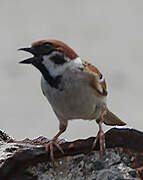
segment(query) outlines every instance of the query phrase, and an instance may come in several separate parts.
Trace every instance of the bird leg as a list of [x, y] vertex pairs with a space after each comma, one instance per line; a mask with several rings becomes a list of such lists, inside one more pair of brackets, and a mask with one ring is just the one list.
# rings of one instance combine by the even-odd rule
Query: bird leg
[[46, 151], [50, 151], [50, 157], [52, 160], [53, 161], [54, 161], [54, 157], [53, 148], [55, 145], [59, 150], [60, 151], [64, 154], [64, 152], [60, 145], [59, 144], [60, 141], [57, 140], [60, 135], [66, 130], [64, 129], [62, 130], [61, 130], [51, 139], [53, 140], [50, 140], [46, 146]]
[[98, 140], [99, 140], [100, 152], [101, 155], [103, 155], [105, 151], [106, 147], [105, 142], [105, 138], [104, 133], [102, 129], [102, 121], [99, 121], [99, 130], [97, 135], [93, 143], [92, 148], [93, 149], [94, 149], [96, 145]]

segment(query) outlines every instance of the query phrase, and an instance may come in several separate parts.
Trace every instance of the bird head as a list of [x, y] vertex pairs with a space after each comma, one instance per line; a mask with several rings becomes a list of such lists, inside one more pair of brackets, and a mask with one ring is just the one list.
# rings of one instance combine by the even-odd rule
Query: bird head
[[20, 48], [19, 50], [25, 51], [30, 53], [33, 55], [32, 57], [22, 61], [20, 61], [20, 63], [27, 64], [31, 64], [33, 65], [41, 71], [42, 74], [46, 69], [50, 74], [57, 75], [55, 74], [59, 73], [59, 67], [67, 67], [67, 64], [73, 60], [74, 60], [79, 57], [78, 56], [75, 52], [74, 50], [64, 43], [60, 41], [56, 40], [43, 40], [35, 42], [30, 46], [32, 47], [24, 48]]

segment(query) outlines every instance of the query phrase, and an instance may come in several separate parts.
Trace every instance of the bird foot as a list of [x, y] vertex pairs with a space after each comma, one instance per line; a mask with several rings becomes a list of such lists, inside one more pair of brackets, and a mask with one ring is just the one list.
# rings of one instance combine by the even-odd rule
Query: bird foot
[[105, 139], [104, 132], [101, 130], [100, 129], [93, 143], [92, 148], [93, 149], [94, 149], [96, 145], [98, 140], [99, 140], [100, 152], [101, 156], [103, 156], [106, 148], [105, 143]]
[[54, 154], [53, 150], [54, 146], [58, 148], [57, 149], [63, 153], [64, 155], [64, 152], [62, 148], [59, 144], [61, 141], [54, 140], [50, 140], [48, 143], [48, 145], [47, 143], [45, 149], [46, 147], [46, 151], [50, 151], [50, 157], [53, 162], [54, 160]]

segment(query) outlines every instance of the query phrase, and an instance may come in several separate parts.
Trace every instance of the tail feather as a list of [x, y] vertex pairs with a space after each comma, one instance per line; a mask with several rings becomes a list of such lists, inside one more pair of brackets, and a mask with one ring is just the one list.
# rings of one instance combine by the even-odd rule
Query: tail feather
[[107, 109], [107, 111], [103, 118], [103, 120], [104, 124], [112, 126], [116, 125], [121, 126], [123, 126], [127, 124], [121, 120], [115, 115]]

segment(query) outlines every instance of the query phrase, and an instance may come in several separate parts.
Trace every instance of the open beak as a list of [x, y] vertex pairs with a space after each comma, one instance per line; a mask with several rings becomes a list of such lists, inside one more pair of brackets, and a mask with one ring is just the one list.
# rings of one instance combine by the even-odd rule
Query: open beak
[[34, 54], [34, 56], [25, 60], [19, 62], [19, 63], [26, 64], [34, 64], [35, 60], [37, 59], [35, 50], [32, 46], [31, 48], [21, 48], [17, 50], [24, 51], [31, 53], [33, 56]]
[[34, 57], [30, 58], [29, 58], [25, 60], [20, 61], [19, 63], [24, 64], [33, 64], [33, 63], [35, 59]]

